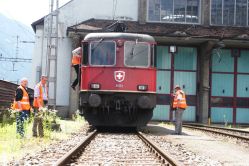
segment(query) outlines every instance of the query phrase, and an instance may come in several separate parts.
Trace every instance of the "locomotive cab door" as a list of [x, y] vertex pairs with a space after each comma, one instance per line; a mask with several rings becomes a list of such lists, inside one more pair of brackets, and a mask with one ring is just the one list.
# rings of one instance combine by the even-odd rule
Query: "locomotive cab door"
[[88, 65], [88, 49], [89, 43], [85, 41], [83, 41], [82, 44], [82, 59], [81, 64], [84, 65]]

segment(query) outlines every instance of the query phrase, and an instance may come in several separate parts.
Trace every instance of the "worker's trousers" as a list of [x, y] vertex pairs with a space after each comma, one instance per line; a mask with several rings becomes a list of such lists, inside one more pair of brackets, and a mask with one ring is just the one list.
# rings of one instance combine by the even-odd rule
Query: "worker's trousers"
[[75, 65], [73, 66], [74, 68], [76, 73], [76, 77], [74, 81], [71, 86], [74, 87], [76, 87], [79, 81], [79, 65]]
[[27, 120], [29, 116], [29, 112], [30, 114], [29, 110], [23, 110], [19, 112], [16, 118], [16, 124], [17, 134], [18, 134], [22, 137], [24, 137], [24, 132], [25, 134], [24, 129], [24, 124], [25, 120]]
[[42, 116], [38, 114], [38, 110], [35, 110], [34, 120], [33, 124], [32, 133], [33, 131], [33, 136], [36, 137], [39, 135], [39, 137], [43, 137], [44, 136], [43, 125], [43, 118]]
[[179, 134], [179, 136], [182, 132], [182, 117], [184, 110], [184, 109], [179, 108], [175, 110], [175, 134]]

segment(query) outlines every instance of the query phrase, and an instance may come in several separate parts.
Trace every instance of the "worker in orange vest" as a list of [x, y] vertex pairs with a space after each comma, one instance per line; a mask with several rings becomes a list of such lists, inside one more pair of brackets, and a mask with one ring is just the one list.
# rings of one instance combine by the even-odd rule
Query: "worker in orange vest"
[[71, 86], [75, 91], [75, 88], [77, 85], [79, 81], [79, 70], [81, 59], [82, 51], [81, 47], [79, 47], [75, 49], [72, 51], [72, 67], [74, 67], [76, 74], [77, 75], [76, 78], [72, 84]]
[[182, 133], [182, 116], [184, 111], [187, 107], [186, 100], [186, 96], [183, 90], [182, 91], [179, 85], [176, 85], [175, 88], [175, 93], [172, 95], [174, 96], [173, 103], [173, 110], [175, 110], [175, 133], [179, 135]]
[[24, 121], [28, 119], [30, 112], [30, 99], [29, 94], [27, 88], [28, 82], [27, 78], [22, 78], [20, 81], [20, 86], [18, 86], [18, 87], [15, 94], [15, 99], [13, 105], [13, 109], [14, 109], [19, 112], [18, 113], [16, 118], [17, 134], [21, 134], [20, 135], [23, 139], [24, 135]]
[[[33, 104], [34, 110], [34, 121], [32, 130], [33, 132], [33, 136], [36, 137], [38, 136], [37, 133], [39, 134], [40, 137], [42, 137], [44, 136], [43, 127], [43, 121], [42, 112], [42, 108], [46, 106], [48, 102], [48, 88], [46, 82], [47, 84], [47, 78], [44, 74], [42, 77], [41, 75], [41, 81], [37, 84], [36, 85], [34, 89], [34, 100]], [[38, 132], [37, 131], [38, 128]]]

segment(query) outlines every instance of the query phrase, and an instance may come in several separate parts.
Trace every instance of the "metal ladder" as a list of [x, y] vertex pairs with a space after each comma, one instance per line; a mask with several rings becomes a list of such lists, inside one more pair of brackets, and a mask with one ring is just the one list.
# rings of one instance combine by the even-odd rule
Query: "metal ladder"
[[49, 8], [50, 12], [47, 18], [47, 25], [48, 29], [47, 34], [47, 68], [46, 73], [48, 77], [48, 90], [49, 88], [48, 95], [48, 104], [49, 106], [53, 106], [53, 109], [56, 109], [56, 94], [57, 74], [57, 66], [58, 46], [58, 14], [59, 0], [56, 0], [55, 9], [54, 8], [54, 0], [50, 0], [50, 3]]

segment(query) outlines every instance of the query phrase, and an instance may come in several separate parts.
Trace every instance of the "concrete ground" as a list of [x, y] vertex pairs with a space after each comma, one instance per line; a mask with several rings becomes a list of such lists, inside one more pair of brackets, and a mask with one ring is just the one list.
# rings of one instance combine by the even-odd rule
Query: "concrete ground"
[[190, 129], [183, 128], [183, 135], [174, 135], [174, 126], [169, 124], [160, 124], [150, 123], [146, 129], [153, 135], [163, 136], [169, 140], [175, 143], [182, 144], [188, 149], [193, 152], [207, 157], [213, 160], [219, 161], [222, 165], [229, 166], [249, 166], [249, 144], [237, 144], [236, 140], [226, 138], [221, 136], [217, 136], [199, 131], [195, 131]]

